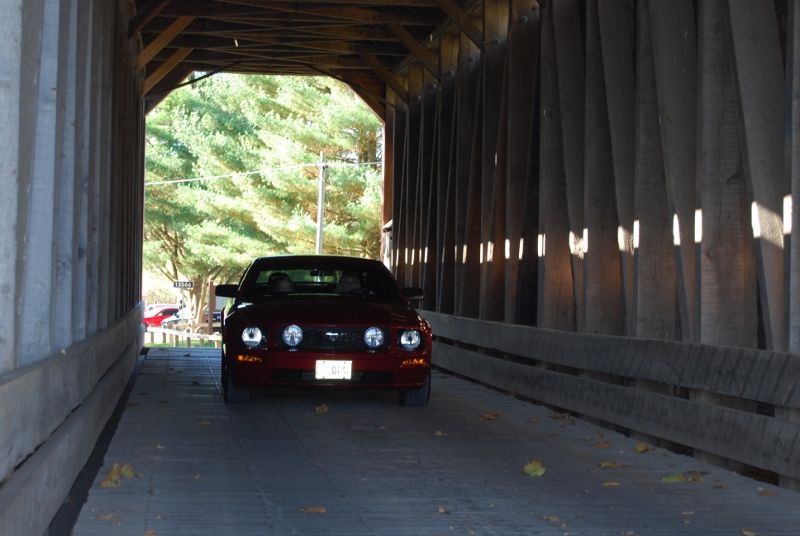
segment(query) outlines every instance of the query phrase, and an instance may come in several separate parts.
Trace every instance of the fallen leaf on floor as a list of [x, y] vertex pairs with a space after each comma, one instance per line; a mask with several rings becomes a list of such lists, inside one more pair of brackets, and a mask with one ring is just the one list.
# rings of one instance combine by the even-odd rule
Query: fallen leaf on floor
[[144, 534], [144, 536], [156, 536], [156, 533], [152, 530], [147, 530]]
[[147, 392], [144, 392], [140, 393], [140, 396], [149, 396], [149, 393]]
[[132, 403], [128, 402], [127, 404], [126, 402], [126, 407], [135, 407], [139, 405], [135, 403]]
[[436, 430], [434, 434], [436, 436], [445, 436], [446, 434], [440, 430]]
[[758, 491], [758, 495], [762, 496], [769, 497], [779, 496], [781, 494], [779, 492], [766, 490]]
[[451, 513], [442, 506], [440, 504], [438, 507], [438, 513], [441, 514], [449, 514]]
[[135, 476], [135, 472], [130, 464], [126, 464], [122, 466], [118, 464], [114, 464], [111, 469], [106, 474], [104, 479], [100, 484], [101, 487], [108, 488], [115, 488], [121, 486], [121, 479], [126, 478], [132, 478]]
[[640, 443], [635, 446], [635, 451], [638, 453], [645, 453], [649, 451], [650, 450], [650, 446], [646, 444], [642, 443]]
[[313, 506], [315, 507], [307, 507], [299, 509], [299, 512], [306, 513], [318, 514], [322, 514], [326, 513], [326, 511], [325, 507], [317, 506]]
[[620, 485], [620, 483], [616, 482], [605, 482], [604, 484], [603, 482], [603, 487], [619, 487]]
[[720, 489], [725, 490], [730, 489], [730, 487], [724, 484], [715, 484], [711, 487], [714, 489]]
[[194, 477], [194, 479], [200, 479], [200, 473], [197, 473]]
[[747, 528], [742, 528], [741, 531], [742, 535], [745, 536], [757, 536], [757, 534], [756, 533], [751, 531]]
[[315, 409], [316, 413], [320, 414], [322, 413], [326, 413], [328, 412], [328, 408], [326, 404], [323, 403], [322, 405], [316, 407]]
[[703, 480], [702, 476], [710, 473], [707, 471], [689, 471], [684, 473], [684, 475], [689, 482], [702, 482]]
[[197, 422], [198, 425], [210, 425], [211, 423], [209, 420], [205, 419]]
[[540, 421], [536, 418], [532, 418], [525, 422], [532, 423], [537, 423]]
[[107, 474], [103, 481], [100, 483], [100, 487], [107, 488], [115, 488], [121, 486], [121, 482], [118, 476], [114, 476]]
[[387, 430], [386, 426], [383, 426], [383, 425], [379, 427], [379, 430]]
[[499, 417], [500, 413], [484, 413], [482, 416], [482, 420], [495, 420]]
[[682, 512], [682, 515], [687, 516], [693, 515], [693, 511], [688, 511], [690, 512]]
[[528, 476], [534, 476], [538, 477], [541, 476], [546, 472], [546, 468], [542, 467], [540, 458], [535, 460], [527, 463], [523, 468], [525, 472]]
[[664, 482], [673, 483], [682, 482], [686, 482], [686, 478], [681, 474], [673, 474], [673, 475], [662, 477], [661, 481]]
[[559, 437], [559, 435], [560, 435], [558, 431], [554, 431], [549, 434], [551, 438], [552, 437]]
[[119, 519], [119, 516], [115, 514], [100, 514], [96, 516], [97, 521], [98, 520], [115, 520]]
[[599, 442], [597, 443], [592, 446], [592, 448], [599, 449], [607, 449], [611, 446], [610, 442], [606, 440], [607, 441]]
[[540, 519], [553, 523], [559, 523], [560, 521], [561, 520], [557, 517], [551, 516], [544, 516]]
[[598, 465], [603, 468], [615, 468], [628, 467], [628, 465], [623, 463], [613, 462], [600, 462]]
[[135, 472], [130, 464], [126, 464], [119, 468], [119, 472], [123, 478], [132, 478], [135, 476]]
[[550, 417], [551, 419], [563, 421], [569, 423], [574, 423], [574, 418], [573, 416], [566, 413], [554, 412]]
[[157, 515], [159, 516], [156, 516], [156, 520], [162, 520], [166, 519], [165, 516], [161, 515]]

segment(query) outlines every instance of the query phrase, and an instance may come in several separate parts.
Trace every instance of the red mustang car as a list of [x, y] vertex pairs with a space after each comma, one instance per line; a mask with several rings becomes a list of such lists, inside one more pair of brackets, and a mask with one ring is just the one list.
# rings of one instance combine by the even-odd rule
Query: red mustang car
[[389, 270], [380, 261], [348, 257], [307, 255], [257, 258], [246, 271], [238, 285], [218, 285], [215, 295], [229, 298], [222, 320], [222, 383], [225, 402], [233, 404], [250, 403], [253, 388], [284, 386], [386, 387], [399, 391], [401, 404], [419, 406], [427, 404], [430, 392], [432, 334], [430, 326], [406, 301], [422, 299], [424, 293], [418, 288], [405, 288], [401, 291]]

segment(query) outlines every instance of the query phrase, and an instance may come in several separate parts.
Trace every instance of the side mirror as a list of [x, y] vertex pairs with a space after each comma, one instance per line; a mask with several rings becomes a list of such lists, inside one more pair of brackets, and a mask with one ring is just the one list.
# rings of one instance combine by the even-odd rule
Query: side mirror
[[406, 287], [402, 289], [402, 293], [403, 297], [407, 300], [424, 300], [424, 291], [422, 288], [410, 287]]
[[238, 285], [232, 284], [225, 284], [216, 286], [215, 291], [216, 296], [231, 298], [236, 298], [238, 294]]

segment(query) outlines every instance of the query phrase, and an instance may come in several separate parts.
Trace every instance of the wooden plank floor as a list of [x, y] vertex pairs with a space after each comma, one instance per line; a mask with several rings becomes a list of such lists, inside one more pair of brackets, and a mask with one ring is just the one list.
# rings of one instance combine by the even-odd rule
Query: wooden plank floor
[[[642, 535], [647, 534], [800, 535], [800, 493], [780, 489], [658, 448], [636, 453], [637, 441], [582, 421], [555, 420], [553, 411], [435, 371], [430, 405], [421, 409], [398, 406], [396, 394], [383, 391], [316, 391], [282, 390], [256, 392], [252, 405], [228, 407], [220, 399], [218, 350], [150, 349], [118, 428], [74, 528], [73, 535], [324, 535], [485, 535]], [[130, 464], [136, 476], [122, 479], [119, 487], [99, 486], [114, 464]], [[541, 477], [528, 477], [523, 470], [525, 463], [538, 458], [546, 471]], [[668, 483], [661, 478], [681, 474], [695, 477], [693, 482]], [[601, 468], [602, 462], [616, 462], [621, 467]], [[327, 413], [316, 412], [324, 403]]]

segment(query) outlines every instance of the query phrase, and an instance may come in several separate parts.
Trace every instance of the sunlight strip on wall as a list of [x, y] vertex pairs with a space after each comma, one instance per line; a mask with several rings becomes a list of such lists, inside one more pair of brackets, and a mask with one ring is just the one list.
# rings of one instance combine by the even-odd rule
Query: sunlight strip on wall
[[783, 203], [783, 225], [784, 235], [788, 236], [791, 235], [792, 229], [792, 194], [787, 194], [789, 195], [784, 196]]

